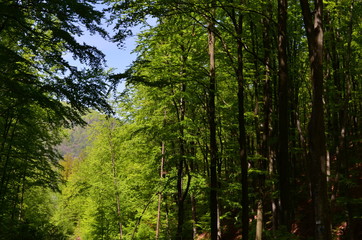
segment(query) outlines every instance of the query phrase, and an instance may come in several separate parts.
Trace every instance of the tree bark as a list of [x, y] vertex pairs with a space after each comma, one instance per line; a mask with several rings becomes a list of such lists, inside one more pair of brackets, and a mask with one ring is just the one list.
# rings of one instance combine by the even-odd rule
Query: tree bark
[[257, 204], [257, 213], [256, 217], [257, 217], [256, 229], [256, 233], [255, 240], [262, 240], [263, 226], [263, 204], [261, 200], [259, 200]]
[[[197, 235], [197, 226], [198, 222], [197, 217], [197, 206], [196, 199], [194, 193], [191, 193], [190, 196], [191, 205], [192, 223], [192, 234], [193, 238], [191, 239], [196, 239]], [[192, 173], [196, 171], [194, 170], [197, 169], [196, 164], [193, 159], [197, 159], [197, 153], [195, 141], [194, 143], [192, 140], [191, 145], [190, 152], [192, 157], [190, 160], [190, 167], [189, 165], [190, 170]]]
[[[246, 132], [245, 128], [244, 107], [244, 86], [243, 63], [243, 45], [241, 37], [243, 30], [243, 16], [240, 12], [238, 18], [238, 23], [236, 27], [237, 37], [237, 60], [238, 68], [237, 66], [238, 97], [238, 122], [239, 134], [238, 138], [239, 144], [239, 159], [241, 167], [241, 175], [242, 195], [242, 199], [241, 203], [242, 207], [242, 235], [243, 239], [248, 239], [249, 233], [249, 209], [248, 186], [248, 164], [246, 152]], [[243, 3], [243, 1], [240, 2]]]
[[[215, 66], [215, 35], [214, 31], [215, 25], [212, 19], [208, 24], [208, 37], [209, 59], [209, 88], [208, 111], [209, 126], [210, 142], [210, 214], [211, 220], [210, 224], [211, 230], [211, 240], [217, 240], [219, 231], [218, 226], [218, 208], [217, 191], [218, 187], [217, 172], [217, 162], [218, 158], [217, 153], [216, 126], [216, 122], [215, 120], [216, 116], [215, 103], [216, 79]], [[212, 2], [212, 8], [215, 4], [215, 1]]]
[[122, 223], [121, 218], [120, 199], [118, 188], [117, 177], [116, 164], [115, 148], [114, 143], [112, 139], [113, 137], [112, 133], [114, 129], [114, 122], [110, 121], [109, 124], [110, 124], [109, 129], [109, 136], [108, 142], [110, 147], [110, 151], [112, 164], [112, 169], [114, 185], [116, 198], [117, 215], [117, 219], [119, 232], [119, 239], [121, 240], [123, 236]]
[[[257, 58], [254, 58], [253, 62], [255, 71], [255, 78], [253, 82], [254, 86], [254, 100], [255, 104], [254, 111], [254, 129], [256, 137], [255, 138], [255, 147], [251, 151], [253, 155], [258, 155], [263, 156], [264, 152], [262, 146], [263, 144], [260, 124], [259, 115], [260, 108], [259, 103], [260, 96], [259, 95], [259, 82], [261, 82], [262, 74], [260, 74], [259, 62]], [[262, 173], [256, 177], [255, 182], [255, 189], [257, 190], [256, 209], [256, 217], [255, 236], [255, 240], [262, 240], [263, 226], [263, 207], [265, 175]], [[252, 51], [258, 56], [258, 36], [256, 31], [256, 27], [254, 21], [250, 21], [250, 29], [252, 37]], [[265, 159], [261, 158], [255, 163], [256, 167], [261, 171], [265, 171]]]
[[[161, 222], [161, 208], [162, 194], [160, 191], [158, 194], [158, 206], [157, 217], [156, 234], [156, 240], [159, 239], [159, 235]], [[165, 153], [165, 145], [163, 141], [162, 140], [161, 147], [161, 155], [160, 172], [160, 178], [164, 178], [164, 171]]]
[[[184, 128], [181, 123], [180, 129], [179, 145], [180, 149], [180, 155], [178, 164], [177, 169], [177, 190], [178, 198], [177, 202], [178, 208], [178, 216], [177, 235], [177, 239], [183, 239], [183, 235], [184, 215], [184, 207], [185, 195], [187, 194], [187, 190], [186, 189], [184, 194], [183, 189], [183, 178], [184, 174], [185, 156], [185, 147], [184, 132]], [[184, 121], [185, 115], [185, 106], [186, 104], [184, 99], [183, 96], [180, 100], [179, 122], [182, 123]], [[185, 92], [186, 88], [186, 84], [182, 84], [181, 89], [182, 92]]]
[[[3, 151], [5, 158], [2, 173], [0, 184], [0, 201], [1, 205], [3, 205], [3, 201], [5, 201], [5, 196], [8, 189], [7, 190], [8, 180], [8, 175], [7, 171], [11, 161], [11, 157], [10, 157], [13, 146], [13, 143], [15, 135], [15, 131], [19, 120], [20, 119], [16, 118], [11, 130], [10, 131], [10, 126], [9, 124], [9, 129], [7, 130], [7, 134], [10, 134], [10, 138], [7, 144], [7, 146], [6, 145], [5, 143], [6, 139], [4, 139], [4, 147]], [[7, 148], [7, 151], [5, 155], [5, 147], [7, 147]]]
[[278, 129], [279, 134], [278, 143], [278, 149], [277, 164], [279, 176], [279, 181], [280, 203], [279, 209], [280, 213], [280, 224], [286, 226], [289, 231], [290, 229], [290, 182], [289, 174], [290, 170], [290, 165], [288, 157], [288, 134], [289, 130], [288, 111], [288, 80], [287, 47], [287, 0], [278, 0], [278, 51], [279, 73], [279, 87], [278, 116], [279, 114]]
[[308, 128], [309, 134], [309, 144], [311, 158], [312, 162], [310, 167], [312, 167], [311, 172], [311, 179], [312, 195], [314, 207], [315, 233], [315, 240], [327, 240], [331, 239], [331, 230], [329, 212], [329, 205], [327, 192], [326, 171], [326, 142], [324, 128], [324, 115], [323, 92], [323, 28], [322, 24], [323, 20], [323, 0], [314, 0], [315, 8], [313, 12], [310, 11], [309, 0], [300, 0], [302, 11], [308, 42], [311, 71], [311, 77], [313, 94], [312, 99], [312, 112]]
[[[184, 211], [184, 203], [188, 192], [190, 181], [190, 174], [188, 170], [186, 173], [188, 177], [187, 185], [185, 191], [183, 191], [183, 178], [185, 173], [184, 170], [185, 166], [187, 169], [187, 164], [185, 161], [186, 151], [185, 147], [186, 144], [184, 134], [184, 127], [182, 123], [184, 122], [186, 113], [186, 102], [184, 96], [185, 91], [186, 93], [186, 83], [181, 83], [181, 89], [182, 95], [178, 105], [175, 101], [174, 104], [177, 110], [177, 117], [180, 124], [179, 131], [179, 138], [178, 136], [179, 144], [179, 151], [180, 156], [178, 161], [177, 172], [177, 195], [178, 217], [178, 221], [176, 239], [183, 239]], [[184, 73], [183, 67], [186, 65], [187, 57], [183, 55], [182, 57], [183, 65], [181, 71], [182, 76]], [[186, 50], [182, 44], [180, 47], [183, 53]]]

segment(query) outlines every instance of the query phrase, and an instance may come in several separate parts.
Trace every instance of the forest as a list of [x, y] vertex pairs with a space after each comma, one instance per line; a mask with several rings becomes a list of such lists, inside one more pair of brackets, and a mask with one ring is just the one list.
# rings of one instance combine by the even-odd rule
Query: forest
[[[362, 240], [362, 0], [65, 0], [0, 0], [0, 240], [145, 240], [203, 240]], [[137, 36], [136, 59], [124, 72], [106, 68], [106, 56], [96, 47], [80, 41], [79, 37], [87, 33], [98, 35], [122, 48], [136, 26], [142, 29]], [[125, 58], [120, 50], [119, 59]], [[69, 56], [79, 63], [71, 62]]]

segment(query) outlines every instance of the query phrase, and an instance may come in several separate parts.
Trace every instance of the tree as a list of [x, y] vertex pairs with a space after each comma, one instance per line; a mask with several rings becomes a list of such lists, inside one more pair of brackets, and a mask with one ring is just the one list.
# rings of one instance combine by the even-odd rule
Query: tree
[[[216, 138], [216, 125], [215, 120], [216, 116], [215, 109], [216, 81], [215, 58], [215, 30], [214, 15], [211, 15], [211, 19], [209, 21], [207, 29], [208, 31], [208, 47], [210, 60], [209, 64], [210, 72], [209, 89], [208, 112], [208, 116], [210, 136], [210, 201], [211, 233], [211, 239], [216, 240], [220, 237], [219, 234], [219, 215], [217, 195], [218, 191], [217, 163], [218, 161], [218, 152]], [[211, 8], [215, 8], [215, 0], [211, 4]], [[215, 14], [215, 9], [211, 12]]]
[[[60, 157], [55, 146], [59, 143], [61, 126], [69, 126], [75, 124], [85, 124], [81, 116], [92, 108], [111, 114], [111, 109], [106, 99], [110, 86], [102, 69], [104, 58], [103, 54], [94, 47], [78, 43], [74, 37], [82, 35], [81, 24], [93, 34], [98, 33], [105, 37], [106, 33], [99, 25], [104, 13], [95, 10], [93, 5], [96, 1], [83, 2], [75, 0], [67, 1], [1, 1], [0, 6], [0, 56], [3, 69], [0, 74], [1, 81], [0, 122], [1, 126], [0, 169], [1, 174], [0, 191], [0, 197], [3, 207], [1, 211], [2, 233], [7, 234], [12, 227], [27, 226], [27, 222], [34, 219], [26, 218], [27, 214], [24, 206], [25, 198], [37, 186], [56, 190], [59, 182], [59, 175], [56, 169], [59, 167], [58, 161]], [[79, 70], [64, 59], [65, 51], [83, 63], [88, 64], [91, 68]]]
[[311, 162], [310, 166], [313, 170], [311, 177], [311, 181], [313, 196], [315, 224], [315, 239], [331, 239], [331, 228], [329, 214], [329, 207], [327, 191], [326, 166], [326, 144], [324, 128], [324, 124], [323, 87], [323, 5], [323, 1], [318, 0], [314, 1], [315, 7], [313, 14], [310, 9], [309, 2], [301, 0], [301, 7], [308, 41], [310, 65], [311, 67], [311, 77], [313, 94], [312, 99], [312, 111], [309, 126], [309, 134]]
[[289, 231], [291, 224], [290, 207], [290, 200], [291, 202], [290, 193], [289, 172], [291, 171], [288, 154], [288, 135], [289, 131], [288, 106], [288, 93], [289, 89], [288, 84], [288, 70], [287, 47], [287, 0], [279, 0], [278, 3], [278, 51], [279, 73], [279, 86], [278, 113], [279, 117], [278, 132], [279, 137], [278, 141], [279, 143], [277, 161], [278, 165], [279, 181], [281, 224], [286, 226]]
[[[30, 104], [20, 109], [16, 109], [20, 112], [11, 111], [12, 117], [9, 124], [9, 135], [8, 139], [2, 138], [1, 166], [0, 199], [2, 207], [0, 211], [1, 223], [1, 238], [11, 237], [13, 233], [19, 231], [19, 236], [29, 234], [32, 230], [27, 222], [36, 221], [36, 217], [33, 218], [34, 214], [33, 209], [28, 207], [27, 200], [27, 196], [32, 195], [33, 191], [37, 191], [41, 188], [46, 188], [55, 191], [59, 188], [57, 186], [61, 181], [60, 176], [57, 170], [59, 167], [58, 161], [60, 157], [55, 147], [60, 141], [61, 132], [59, 127], [59, 123], [53, 121], [53, 125], [47, 122], [47, 115], [55, 113], [45, 111], [39, 107]], [[45, 235], [50, 234], [47, 223], [46, 227], [35, 232], [34, 234]], [[47, 218], [42, 218], [41, 221], [47, 221]]]

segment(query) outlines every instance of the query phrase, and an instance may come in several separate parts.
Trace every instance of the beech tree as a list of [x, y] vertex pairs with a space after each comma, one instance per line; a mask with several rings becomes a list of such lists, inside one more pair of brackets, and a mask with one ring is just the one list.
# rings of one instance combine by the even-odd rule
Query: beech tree
[[313, 170], [311, 177], [311, 181], [313, 196], [315, 225], [315, 239], [331, 239], [331, 230], [329, 212], [330, 212], [329, 207], [327, 191], [326, 164], [326, 146], [324, 122], [323, 89], [323, 46], [324, 41], [323, 36], [323, 1], [316, 0], [315, 3], [314, 15], [311, 14], [309, 3], [306, 1], [301, 1], [302, 12], [305, 25], [308, 42], [310, 63], [311, 67], [311, 73], [312, 89], [313, 93], [312, 98], [312, 108], [311, 119], [309, 125], [309, 134], [311, 161], [312, 161], [310, 166]]

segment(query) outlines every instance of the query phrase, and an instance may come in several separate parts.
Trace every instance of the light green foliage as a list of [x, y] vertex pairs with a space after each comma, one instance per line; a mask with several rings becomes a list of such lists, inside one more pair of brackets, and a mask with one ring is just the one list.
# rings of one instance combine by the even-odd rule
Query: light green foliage
[[[90, 146], [85, 150], [85, 158], [80, 161], [78, 167], [72, 173], [62, 191], [63, 198], [62, 203], [63, 207], [58, 216], [65, 215], [72, 220], [73, 226], [72, 230], [74, 238], [78, 236], [84, 239], [113, 239], [119, 237], [119, 227], [118, 220], [122, 223], [124, 239], [130, 239], [139, 217], [143, 217], [138, 227], [142, 230], [142, 236], [151, 231], [147, 222], [154, 222], [155, 216], [147, 210], [144, 214], [143, 209], [155, 194], [151, 179], [157, 176], [157, 172], [152, 173], [152, 148], [146, 144], [144, 136], [139, 133], [131, 134], [137, 131], [137, 127], [130, 123], [126, 124], [114, 118], [107, 118], [100, 116], [98, 120], [88, 126]], [[117, 196], [119, 197], [120, 207], [120, 218], [117, 217]], [[58, 219], [60, 226], [66, 223]], [[114, 166], [111, 158], [114, 158]], [[154, 206], [154, 202], [148, 207]]]

